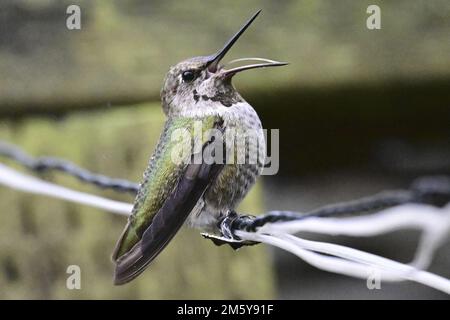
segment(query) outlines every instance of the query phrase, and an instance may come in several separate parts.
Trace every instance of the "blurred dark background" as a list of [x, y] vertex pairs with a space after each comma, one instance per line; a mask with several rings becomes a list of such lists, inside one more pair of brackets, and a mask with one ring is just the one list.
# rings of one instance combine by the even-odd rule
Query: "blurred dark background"
[[[119, 1], [3, 0], [0, 5], [0, 138], [18, 144], [34, 155], [53, 155], [67, 158], [94, 171], [139, 181], [164, 120], [159, 104], [159, 90], [168, 67], [187, 57], [214, 53], [256, 9], [263, 9], [262, 14], [228, 55], [227, 59], [256, 56], [291, 62], [288, 67], [248, 72], [235, 78], [235, 86], [259, 113], [265, 128], [280, 128], [280, 172], [274, 176], [265, 176], [242, 206], [242, 211], [263, 212], [270, 209], [308, 210], [326, 204], [372, 194], [382, 190], [407, 187], [417, 176], [450, 173], [450, 2], [445, 0], [353, 1], [159, 1], [127, 0]], [[365, 282], [318, 271], [289, 254], [261, 247], [244, 249], [236, 253], [225, 247], [217, 248], [201, 239], [196, 230], [184, 230], [146, 273], [131, 286], [112, 288], [109, 255], [125, 219], [59, 201], [22, 194], [0, 187], [0, 298], [356, 298], [448, 298], [434, 290], [410, 283], [382, 284], [382, 290], [367, 290]], [[310, 237], [344, 244], [407, 262], [412, 259], [419, 233], [409, 231], [367, 239]], [[80, 264], [85, 285], [79, 292], [65, 289], [65, 267], [70, 264]], [[449, 242], [438, 251], [431, 271], [450, 277]], [[71, 3], [81, 6], [81, 30], [67, 30], [66, 9]], [[372, 3], [381, 7], [381, 30], [366, 29], [367, 7]], [[48, 179], [95, 193], [100, 191], [59, 175], [48, 175]], [[132, 197], [105, 192], [106, 196], [132, 202]]]

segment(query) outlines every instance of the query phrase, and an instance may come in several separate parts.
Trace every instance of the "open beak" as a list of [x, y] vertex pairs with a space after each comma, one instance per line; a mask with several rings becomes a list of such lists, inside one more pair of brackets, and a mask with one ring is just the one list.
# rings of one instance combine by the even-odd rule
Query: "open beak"
[[[215, 73], [219, 68], [219, 64], [222, 59], [235, 43], [239, 38], [256, 18], [260, 14], [261, 10], [258, 10], [241, 28], [232, 38], [228, 40], [224, 47], [215, 54], [211, 56], [206, 65], [210, 72]], [[268, 67], [281, 66], [288, 64], [286, 63], [267, 59], [259, 58], [245, 58], [243, 59], [237, 59], [230, 62], [231, 63], [248, 60], [258, 61], [262, 61], [264, 63], [258, 63], [236, 67], [231, 69], [225, 70], [226, 69], [221, 70], [221, 74], [228, 77], [232, 76], [237, 73], [246, 70]]]

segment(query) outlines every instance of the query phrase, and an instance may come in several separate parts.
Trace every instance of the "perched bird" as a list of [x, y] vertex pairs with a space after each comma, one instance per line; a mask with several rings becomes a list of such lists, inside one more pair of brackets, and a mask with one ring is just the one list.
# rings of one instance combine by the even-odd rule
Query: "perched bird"
[[[258, 10], [226, 44], [223, 48], [214, 55], [194, 57], [181, 62], [171, 68], [167, 74], [161, 91], [162, 107], [167, 119], [158, 143], [147, 168], [135, 200], [132, 213], [113, 253], [113, 259], [116, 264], [114, 282], [118, 285], [129, 282], [142, 273], [149, 264], [165, 247], [186, 220], [192, 225], [209, 232], [220, 233], [219, 224], [228, 216], [233, 213], [235, 208], [247, 193], [261, 172], [264, 164], [265, 146], [261, 122], [256, 112], [240, 95], [233, 86], [231, 81], [234, 75], [242, 71], [257, 68], [286, 65], [285, 63], [259, 58], [238, 59], [234, 61], [258, 60], [257, 63], [226, 69], [219, 64], [223, 57], [258, 15]], [[245, 148], [244, 161], [237, 161], [242, 150], [238, 147], [240, 136], [235, 132], [249, 132], [255, 136], [244, 143]], [[214, 161], [194, 161], [208, 149]], [[183, 142], [173, 138], [180, 132], [188, 133], [193, 138]], [[174, 161], [174, 155], [181, 144], [182, 150], [189, 150], [179, 157], [183, 161]], [[234, 132], [236, 141], [228, 138], [228, 132]], [[253, 157], [257, 161], [247, 161]], [[201, 128], [196, 130], [198, 123]]]

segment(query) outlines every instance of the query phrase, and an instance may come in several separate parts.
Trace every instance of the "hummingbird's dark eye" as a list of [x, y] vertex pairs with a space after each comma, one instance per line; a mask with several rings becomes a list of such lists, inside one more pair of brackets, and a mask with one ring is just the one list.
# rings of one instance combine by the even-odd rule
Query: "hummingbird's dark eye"
[[190, 82], [194, 80], [196, 76], [195, 72], [191, 70], [187, 70], [189, 71], [184, 71], [182, 74], [182, 78], [184, 82]]

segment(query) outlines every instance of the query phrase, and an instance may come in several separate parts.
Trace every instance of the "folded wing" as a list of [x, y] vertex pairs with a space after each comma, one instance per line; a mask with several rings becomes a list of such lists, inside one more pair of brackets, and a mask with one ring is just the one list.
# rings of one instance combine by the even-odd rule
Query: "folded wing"
[[[203, 161], [199, 163], [180, 164], [166, 163], [173, 160], [170, 154], [173, 150], [173, 143], [180, 143], [168, 140], [164, 135], [173, 133], [174, 128], [185, 128], [191, 133], [193, 122], [199, 120], [188, 118], [173, 120], [178, 123], [167, 123], [163, 134], [152, 158], [149, 168], [144, 177], [144, 181], [138, 194], [133, 212], [123, 233], [117, 244], [113, 257], [116, 264], [114, 282], [118, 285], [129, 282], [142, 273], [149, 264], [166, 246], [183, 224], [190, 213], [211, 182], [215, 178], [222, 168], [223, 164], [212, 163], [208, 164]], [[215, 115], [202, 120], [202, 137], [196, 137], [202, 141], [203, 148], [212, 143], [214, 139], [205, 138], [205, 131], [212, 129], [219, 129], [223, 131], [223, 121]], [[223, 143], [217, 139], [214, 143]], [[194, 153], [188, 156], [193, 157]]]

